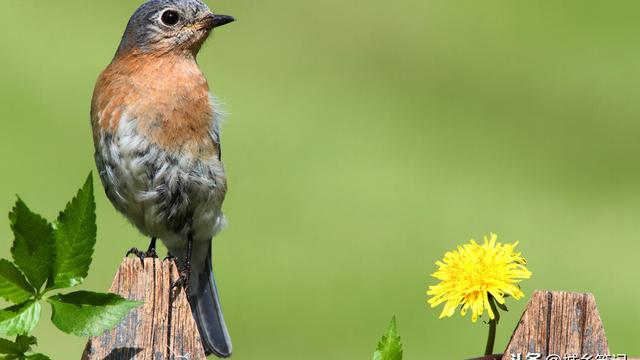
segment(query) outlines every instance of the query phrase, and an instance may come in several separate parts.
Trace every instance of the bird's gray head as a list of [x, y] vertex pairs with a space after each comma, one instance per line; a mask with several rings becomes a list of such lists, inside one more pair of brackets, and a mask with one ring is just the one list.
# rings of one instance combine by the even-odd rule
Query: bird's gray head
[[230, 22], [234, 21], [234, 17], [223, 15], [214, 15], [201, 0], [148, 0], [136, 10], [130, 19], [118, 50], [119, 54], [133, 51], [145, 53], [165, 54], [177, 51], [197, 54], [202, 44], [207, 38], [212, 29]]

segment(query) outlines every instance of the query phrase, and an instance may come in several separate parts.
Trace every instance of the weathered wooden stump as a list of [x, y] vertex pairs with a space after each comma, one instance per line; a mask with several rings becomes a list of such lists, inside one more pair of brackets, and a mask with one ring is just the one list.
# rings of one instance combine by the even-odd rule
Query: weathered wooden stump
[[[558, 291], [539, 290], [534, 292], [516, 328], [504, 353], [476, 358], [471, 360], [512, 360], [545, 359], [557, 360], [564, 359], [573, 359], [576, 354], [578, 359], [599, 359], [597, 355], [607, 356], [611, 355], [605, 334], [604, 327], [597, 309], [595, 300], [592, 294]], [[639, 360], [620, 356], [618, 359]]]
[[609, 349], [602, 322], [593, 295], [589, 293], [579, 293], [559, 291], [543, 291], [534, 292], [513, 334], [502, 359], [507, 360], [515, 359], [519, 353], [522, 359], [526, 359], [527, 353], [540, 353], [543, 359], [552, 354], [562, 356], [576, 354], [580, 356], [586, 355], [609, 354]]
[[144, 305], [131, 311], [117, 327], [98, 337], [90, 337], [81, 360], [130, 360], [134, 359], [173, 360], [187, 360], [206, 359], [196, 325], [192, 316], [189, 303], [183, 290], [172, 290], [171, 286], [178, 277], [178, 272], [174, 262], [169, 260], [145, 259], [143, 264], [138, 258], [126, 258], [121, 264], [109, 290], [131, 300], [143, 301]]

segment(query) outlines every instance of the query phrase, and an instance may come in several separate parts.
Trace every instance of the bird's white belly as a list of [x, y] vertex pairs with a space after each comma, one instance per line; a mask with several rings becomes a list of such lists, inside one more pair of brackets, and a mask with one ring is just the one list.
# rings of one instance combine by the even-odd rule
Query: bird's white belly
[[223, 165], [218, 157], [197, 157], [191, 154], [167, 151], [155, 144], [150, 143], [147, 137], [138, 133], [136, 120], [121, 120], [116, 133], [112, 136], [102, 134], [95, 157], [101, 179], [108, 197], [117, 209], [122, 213], [146, 236], [161, 238], [175, 256], [178, 247], [184, 247], [184, 241], [190, 232], [196, 242], [207, 241], [219, 231], [224, 224], [224, 216], [220, 210], [226, 189]]

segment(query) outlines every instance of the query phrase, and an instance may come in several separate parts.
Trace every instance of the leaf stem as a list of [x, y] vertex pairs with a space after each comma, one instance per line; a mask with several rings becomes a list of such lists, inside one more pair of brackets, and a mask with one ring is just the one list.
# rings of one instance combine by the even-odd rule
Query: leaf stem
[[494, 319], [489, 320], [489, 332], [486, 346], [485, 351], [485, 355], [492, 355], [494, 347], [496, 334], [497, 325], [499, 321], [500, 317], [499, 311], [496, 306], [494, 297], [489, 293], [488, 298], [489, 305], [494, 314]]

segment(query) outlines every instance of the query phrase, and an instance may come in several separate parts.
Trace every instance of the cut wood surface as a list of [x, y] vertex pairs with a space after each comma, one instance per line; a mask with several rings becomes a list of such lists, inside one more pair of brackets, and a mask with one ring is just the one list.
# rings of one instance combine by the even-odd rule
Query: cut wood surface
[[169, 260], [145, 259], [144, 264], [137, 258], [126, 258], [121, 264], [113, 281], [110, 291], [119, 294], [128, 299], [142, 301], [144, 305], [131, 311], [117, 327], [98, 337], [89, 338], [82, 360], [121, 360], [142, 359], [165, 360], [187, 360], [206, 359], [196, 326], [184, 290], [171, 290], [171, 286], [178, 277], [178, 272], [175, 263]]
[[579, 293], [559, 291], [536, 291], [532, 296], [518, 324], [504, 353], [503, 360], [519, 359], [518, 354], [525, 360], [527, 353], [540, 353], [543, 360], [549, 355], [559, 355], [561, 359], [566, 355], [592, 355], [595, 360], [597, 354], [609, 354], [609, 348], [604, 329], [593, 295], [589, 293]]

